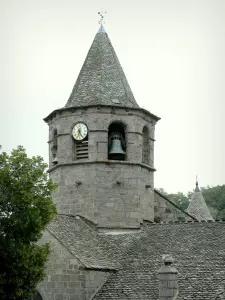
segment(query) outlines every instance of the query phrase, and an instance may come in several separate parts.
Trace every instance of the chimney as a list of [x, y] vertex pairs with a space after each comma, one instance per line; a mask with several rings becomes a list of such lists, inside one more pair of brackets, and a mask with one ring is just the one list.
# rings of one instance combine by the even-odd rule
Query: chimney
[[160, 269], [159, 272], [159, 300], [173, 300], [177, 299], [178, 295], [178, 291], [177, 278], [178, 271], [176, 269], [173, 265], [174, 260], [171, 255], [163, 255], [162, 260], [163, 260], [163, 264]]

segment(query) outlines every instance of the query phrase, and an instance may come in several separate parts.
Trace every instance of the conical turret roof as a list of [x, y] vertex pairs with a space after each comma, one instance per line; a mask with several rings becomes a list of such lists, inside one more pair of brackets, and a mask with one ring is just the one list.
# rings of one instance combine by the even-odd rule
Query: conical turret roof
[[196, 182], [196, 186], [194, 190], [194, 192], [189, 205], [187, 209], [187, 212], [193, 216], [199, 221], [202, 221], [213, 220], [213, 218], [207, 205], [203, 197], [201, 190], [199, 188], [197, 180]]
[[135, 100], [132, 92], [116, 54], [108, 36], [102, 25], [96, 35], [89, 51], [80, 72], [69, 99], [65, 107], [75, 107], [93, 105], [111, 105], [131, 107], [139, 107]]

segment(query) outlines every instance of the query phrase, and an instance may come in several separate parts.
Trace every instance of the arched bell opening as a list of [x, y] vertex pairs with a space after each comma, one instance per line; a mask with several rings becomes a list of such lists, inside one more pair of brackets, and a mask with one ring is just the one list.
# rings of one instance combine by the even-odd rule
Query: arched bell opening
[[58, 133], [56, 127], [53, 131], [52, 144], [51, 148], [52, 156], [52, 164], [54, 165], [58, 164], [57, 152], [58, 148], [58, 144], [57, 139]]
[[142, 133], [143, 135], [142, 155], [142, 163], [149, 165], [150, 161], [150, 152], [149, 135], [149, 131], [147, 127], [145, 126], [143, 129]]
[[126, 156], [126, 140], [125, 127], [123, 123], [116, 122], [112, 122], [114, 123], [111, 123], [108, 129], [108, 159], [113, 160], [125, 160]]

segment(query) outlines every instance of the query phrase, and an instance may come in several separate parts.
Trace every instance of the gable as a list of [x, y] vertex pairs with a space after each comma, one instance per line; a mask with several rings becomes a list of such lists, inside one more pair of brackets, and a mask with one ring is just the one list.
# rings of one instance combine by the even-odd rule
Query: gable
[[97, 291], [105, 282], [110, 274], [109, 272], [102, 272], [98, 270], [90, 270], [85, 267], [77, 257], [66, 248], [62, 242], [53, 235], [50, 231], [46, 230], [44, 233], [40, 243], [50, 242], [51, 246], [51, 253], [50, 257], [46, 266], [46, 278], [38, 285], [37, 290], [41, 292], [43, 299], [64, 299], [64, 295], [66, 295], [71, 299], [88, 299], [97, 292]]
[[160, 222], [172, 222], [190, 220], [196, 220], [195, 217], [184, 211], [180, 208], [174, 203], [161, 193], [158, 190], [154, 189], [154, 212], [155, 222], [159, 223]]

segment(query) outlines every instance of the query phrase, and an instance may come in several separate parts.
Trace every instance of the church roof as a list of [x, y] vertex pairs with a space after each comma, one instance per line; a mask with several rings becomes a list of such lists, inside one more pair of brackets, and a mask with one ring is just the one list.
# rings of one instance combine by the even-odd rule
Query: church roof
[[92, 105], [119, 105], [127, 107], [139, 107], [135, 100], [132, 92], [122, 68], [113, 47], [109, 38], [102, 25], [96, 35], [87, 55], [78, 77], [68, 101], [65, 107], [76, 107]]
[[[107, 255], [105, 251], [106, 245], [103, 245], [102, 241], [97, 237], [97, 233], [94, 227], [87, 226], [86, 223], [81, 221], [74, 217], [70, 217], [63, 215], [58, 215], [56, 221], [52, 223], [48, 226], [48, 230], [72, 253], [88, 268], [101, 269], [118, 269], [120, 265], [117, 260], [113, 260], [113, 258]], [[111, 248], [108, 245], [107, 248]]]
[[207, 220], [213, 220], [213, 218], [207, 205], [202, 194], [201, 190], [199, 189], [198, 182], [196, 182], [196, 186], [192, 197], [189, 205], [187, 209], [187, 212], [191, 215], [195, 217], [198, 221]]
[[100, 234], [95, 226], [92, 226], [81, 218], [77, 219], [71, 216], [58, 216], [56, 221], [49, 229], [61, 242], [66, 247], [73, 251], [74, 255], [79, 256], [80, 260], [87, 263], [87, 267], [100, 268], [104, 268], [111, 273], [106, 282], [97, 292], [93, 299], [97, 300], [120, 299], [127, 299], [158, 300], [158, 271], [161, 265], [161, 258], [163, 254], [171, 254], [175, 260], [174, 265], [179, 273], [178, 279], [179, 291], [179, 296], [178, 300], [184, 299], [189, 300], [193, 299], [198, 300], [206, 299], [211, 300], [223, 284], [222, 280], [225, 276], [224, 260], [225, 260], [225, 222], [205, 222], [165, 223], [144, 223], [140, 232], [120, 235], [112, 235]]

